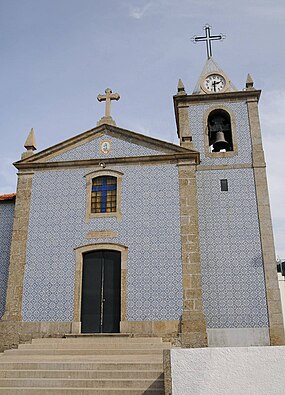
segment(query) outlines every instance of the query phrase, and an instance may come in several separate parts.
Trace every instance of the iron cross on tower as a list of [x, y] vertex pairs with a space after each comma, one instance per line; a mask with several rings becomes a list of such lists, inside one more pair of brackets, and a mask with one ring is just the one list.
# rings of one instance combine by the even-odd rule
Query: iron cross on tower
[[207, 54], [208, 60], [211, 56], [212, 58], [212, 50], [211, 41], [218, 40], [222, 40], [226, 37], [224, 35], [220, 33], [219, 35], [211, 35], [211, 26], [207, 24], [204, 27], [205, 32], [205, 36], [194, 36], [192, 39], [193, 42], [196, 43], [201, 41], [205, 41], [206, 43], [207, 50]]
[[105, 117], [111, 117], [110, 110], [111, 104], [111, 100], [116, 100], [116, 101], [120, 99], [120, 95], [117, 93], [115, 93], [113, 94], [111, 89], [109, 88], [108, 87], [105, 91], [105, 95], [98, 94], [97, 99], [100, 103], [102, 101], [106, 101], [105, 113]]

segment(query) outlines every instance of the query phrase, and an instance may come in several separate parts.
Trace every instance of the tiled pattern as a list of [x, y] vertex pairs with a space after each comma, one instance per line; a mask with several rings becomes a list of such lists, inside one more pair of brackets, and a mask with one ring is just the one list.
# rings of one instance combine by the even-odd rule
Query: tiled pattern
[[[178, 170], [175, 165], [155, 165], [151, 166], [113, 166], [112, 170], [118, 170], [124, 173], [122, 187], [122, 222], [118, 223], [115, 218], [92, 218], [89, 224], [85, 224], [85, 200], [86, 182], [84, 175], [91, 172], [91, 168], [74, 170], [37, 172], [34, 174], [27, 248], [27, 260], [24, 284], [23, 317], [24, 321], [65, 321], [72, 320], [73, 315], [75, 259], [74, 248], [86, 244], [110, 241], [128, 246], [127, 287], [127, 320], [172, 320], [179, 319], [182, 312], [182, 276], [180, 230]], [[84, 239], [87, 232], [96, 230], [111, 230], [119, 232], [119, 238], [88, 240]]]
[[[48, 161], [49, 162], [59, 161], [82, 160], [93, 159], [95, 158], [104, 159], [116, 157], [122, 157], [152, 155], [156, 155], [163, 154], [163, 152], [145, 147], [141, 145], [134, 144], [127, 141], [112, 137], [112, 136], [105, 135], [105, 136], [95, 139], [69, 151], [56, 156]], [[102, 154], [100, 151], [100, 143], [105, 140], [110, 140], [112, 143], [112, 148], [110, 154]]]
[[1, 202], [0, 205], [0, 320], [4, 313], [6, 298], [6, 293], [8, 278], [9, 265], [10, 247], [11, 243], [13, 222], [14, 210], [14, 202]]
[[204, 113], [213, 105], [205, 104], [197, 105], [189, 107], [189, 114], [190, 128], [193, 138], [194, 148], [201, 153], [201, 165], [244, 164], [248, 164], [252, 163], [251, 148], [251, 142], [248, 117], [246, 102], [240, 102], [232, 103], [224, 103], [222, 108], [228, 108], [236, 115], [236, 129], [237, 137], [238, 155], [226, 158], [220, 158], [206, 157], [204, 150]]
[[[253, 169], [232, 169], [226, 170], [198, 171], [197, 177], [198, 189], [199, 226], [201, 256], [201, 266], [203, 286], [203, 297], [206, 314], [207, 326], [211, 328], [258, 327], [268, 327], [268, 321], [264, 277], [263, 262], [261, 249], [258, 217], [255, 192]], [[229, 191], [225, 192], [220, 191], [220, 179], [228, 179]]]

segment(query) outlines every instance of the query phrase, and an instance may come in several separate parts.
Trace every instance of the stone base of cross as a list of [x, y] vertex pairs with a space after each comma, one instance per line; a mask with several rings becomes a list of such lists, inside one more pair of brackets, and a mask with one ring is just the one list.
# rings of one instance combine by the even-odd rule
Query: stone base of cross
[[114, 126], [116, 126], [116, 122], [114, 120], [111, 116], [104, 116], [97, 122], [97, 126], [99, 126], [103, 124], [108, 124]]

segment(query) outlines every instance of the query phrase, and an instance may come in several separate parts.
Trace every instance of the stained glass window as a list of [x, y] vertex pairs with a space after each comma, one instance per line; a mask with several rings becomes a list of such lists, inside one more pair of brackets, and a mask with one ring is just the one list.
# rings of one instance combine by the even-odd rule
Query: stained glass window
[[116, 212], [117, 200], [117, 178], [110, 176], [101, 176], [93, 179], [92, 181], [91, 204], [91, 213], [105, 213]]

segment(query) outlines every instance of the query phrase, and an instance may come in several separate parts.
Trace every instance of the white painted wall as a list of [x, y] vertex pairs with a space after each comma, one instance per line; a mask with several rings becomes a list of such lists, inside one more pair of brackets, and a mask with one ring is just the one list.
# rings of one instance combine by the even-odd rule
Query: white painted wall
[[285, 367], [285, 347], [280, 347], [267, 346], [263, 347], [234, 347], [191, 349], [171, 349], [172, 395], [281, 395], [285, 394], [285, 385], [284, 381]]

